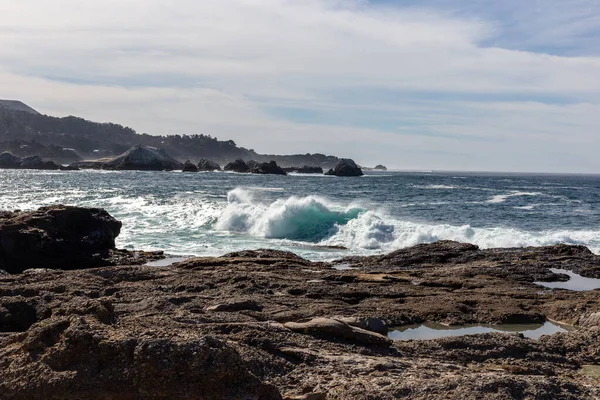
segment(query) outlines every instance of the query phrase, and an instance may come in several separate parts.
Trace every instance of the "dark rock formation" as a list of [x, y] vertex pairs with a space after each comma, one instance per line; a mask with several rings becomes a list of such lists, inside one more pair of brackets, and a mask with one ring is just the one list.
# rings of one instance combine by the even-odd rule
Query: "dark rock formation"
[[360, 176], [364, 175], [362, 171], [353, 160], [349, 159], [341, 159], [334, 169], [329, 170], [325, 175], [330, 175], [346, 177]]
[[387, 171], [387, 167], [383, 165], [380, 164], [376, 166], [375, 165], [374, 170], [378, 170]]
[[16, 156], [8, 152], [3, 152], [0, 156], [0, 168], [11, 169], [19, 169], [22, 161], [21, 157]]
[[256, 174], [266, 174], [283, 175], [287, 175], [287, 173], [274, 162], [276, 161], [271, 161], [268, 163], [261, 163], [256, 165], [250, 169], [250, 172]]
[[184, 172], [198, 172], [198, 167], [194, 164], [188, 160], [184, 163], [182, 170]]
[[260, 163], [252, 159], [248, 161], [247, 160], [246, 165], [247, 165], [249, 169], [251, 169], [255, 167]]
[[61, 165], [56, 164], [54, 161], [46, 161], [42, 160], [39, 156], [29, 156], [22, 159], [20, 166], [21, 169], [25, 169], [48, 170], [57, 170], [61, 169]]
[[225, 165], [224, 170], [227, 171], [231, 171], [241, 173], [245, 173], [249, 171], [250, 169], [246, 163], [242, 159], [238, 159]]
[[221, 169], [220, 165], [210, 160], [206, 159], [201, 159], [198, 164], [197, 166], [199, 171], [220, 171]]
[[184, 165], [170, 156], [164, 150], [148, 146], [136, 145], [131, 148], [124, 153], [114, 159], [102, 163], [102, 168], [110, 170], [153, 170], [157, 171], [181, 169]]
[[57, 268], [68, 269], [108, 265], [102, 257], [108, 256], [108, 251], [115, 248], [115, 239], [120, 232], [121, 224], [102, 209], [86, 209], [64, 206], [44, 207], [32, 212], [4, 212], [0, 214], [0, 268], [10, 273], [18, 273], [30, 268]]

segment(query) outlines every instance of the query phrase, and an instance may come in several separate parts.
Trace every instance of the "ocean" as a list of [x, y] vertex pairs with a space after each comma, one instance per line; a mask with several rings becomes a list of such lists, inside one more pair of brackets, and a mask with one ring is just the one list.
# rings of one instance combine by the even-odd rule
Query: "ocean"
[[104, 208], [124, 224], [117, 242], [118, 247], [143, 250], [162, 250], [171, 255], [216, 256], [239, 250], [265, 248], [288, 250], [312, 260], [329, 260], [351, 255], [379, 254], [421, 243], [447, 239], [476, 244], [482, 248], [536, 246], [563, 243], [586, 245], [595, 253], [600, 253], [600, 176], [551, 175], [447, 172], [368, 172], [360, 178], [342, 178], [319, 175], [268, 176], [219, 172], [200, 173], [123, 171], [94, 171], [58, 172], [15, 170], [0, 170], [0, 210], [29, 210], [48, 205], [59, 204]]

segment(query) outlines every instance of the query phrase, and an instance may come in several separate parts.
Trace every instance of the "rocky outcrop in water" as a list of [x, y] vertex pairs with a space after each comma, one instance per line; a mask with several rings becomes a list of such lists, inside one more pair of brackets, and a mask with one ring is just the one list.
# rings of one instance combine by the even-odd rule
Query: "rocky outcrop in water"
[[19, 169], [22, 161], [21, 157], [16, 156], [8, 152], [3, 152], [0, 156], [0, 168], [9, 169]]
[[51, 268], [70, 269], [89, 268], [122, 263], [142, 262], [145, 258], [140, 254], [115, 249], [115, 239], [120, 233], [121, 223], [101, 209], [89, 209], [66, 206], [52, 206], [29, 212], [0, 212], [0, 268], [10, 273], [19, 273], [30, 268]]
[[331, 175], [343, 177], [347, 177], [362, 176], [363, 174], [362, 170], [358, 166], [353, 160], [349, 159], [341, 159], [334, 169], [330, 169], [325, 175]]
[[148, 146], [136, 145], [114, 159], [107, 162], [103, 163], [102, 168], [112, 170], [154, 170], [156, 171], [182, 169], [182, 164], [167, 154], [164, 150]]
[[184, 164], [182, 168], [182, 172], [198, 172], [198, 167], [190, 161], [188, 159]]
[[210, 160], [205, 159], [201, 159], [198, 164], [197, 166], [199, 171], [220, 171], [221, 169], [220, 165]]
[[39, 156], [29, 156], [22, 159], [20, 166], [21, 169], [26, 169], [49, 170], [57, 170], [61, 169], [61, 166], [52, 161], [46, 161], [42, 160]]
[[262, 174], [283, 175], [287, 175], [287, 173], [274, 162], [276, 161], [270, 161], [272, 162], [258, 164], [251, 168], [249, 172], [256, 174]]
[[383, 165], [380, 164], [376, 166], [375, 165], [374, 170], [376, 170], [387, 171], [387, 167]]
[[245, 173], [249, 171], [250, 169], [249, 167], [244, 160], [240, 159], [238, 159], [225, 165], [224, 170], [227, 171], [231, 171], [241, 173]]

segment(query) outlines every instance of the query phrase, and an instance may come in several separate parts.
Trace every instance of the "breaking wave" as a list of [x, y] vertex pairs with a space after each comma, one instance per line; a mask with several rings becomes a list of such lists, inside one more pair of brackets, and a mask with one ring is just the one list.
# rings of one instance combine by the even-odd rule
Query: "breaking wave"
[[325, 246], [339, 246], [360, 252], [368, 253], [373, 250], [390, 251], [422, 243], [429, 243], [441, 240], [453, 240], [472, 243], [484, 248], [503, 247], [517, 247], [551, 245], [557, 243], [584, 244], [596, 253], [600, 252], [600, 231], [581, 231], [559, 230], [534, 232], [505, 227], [478, 228], [469, 225], [459, 226], [444, 224], [431, 224], [397, 220], [390, 217], [382, 210], [369, 210], [351, 205], [338, 204], [320, 196], [291, 197], [270, 202], [264, 202], [256, 198], [254, 192], [238, 188], [229, 192], [227, 205], [218, 218], [215, 227], [219, 230], [242, 233], [265, 238], [308, 242]]

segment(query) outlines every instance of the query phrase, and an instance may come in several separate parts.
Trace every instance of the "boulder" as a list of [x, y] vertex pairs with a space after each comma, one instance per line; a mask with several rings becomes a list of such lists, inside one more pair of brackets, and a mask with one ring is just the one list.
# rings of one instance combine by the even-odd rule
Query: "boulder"
[[225, 165], [224, 170], [227, 171], [231, 171], [235, 172], [244, 173], [248, 172], [250, 168], [248, 166], [244, 160], [240, 159], [238, 159]]
[[198, 164], [197, 166], [199, 171], [220, 171], [221, 169], [220, 165], [210, 160], [206, 159], [201, 159]]
[[377, 170], [387, 171], [387, 167], [383, 165], [380, 164], [376, 166], [375, 165], [374, 169]]
[[246, 162], [246, 166], [247, 165], [249, 169], [251, 169], [255, 167], [260, 163], [254, 160], [250, 160]]
[[198, 167], [194, 164], [188, 160], [187, 160], [183, 166], [182, 171], [185, 172], [198, 172]]
[[30, 268], [72, 269], [97, 267], [107, 265], [106, 256], [109, 251], [115, 248], [115, 239], [120, 232], [121, 223], [101, 209], [90, 209], [58, 205], [60, 206], [43, 207], [36, 211], [28, 212], [0, 212], [0, 268], [10, 273], [19, 273]]
[[358, 166], [353, 160], [349, 159], [341, 159], [335, 167], [334, 169], [330, 169], [326, 174], [327, 175], [341, 176], [345, 177], [358, 176], [362, 176], [363, 174], [362, 170]]
[[256, 174], [265, 174], [284, 175], [288, 175], [285, 171], [277, 165], [275, 161], [271, 161], [268, 163], [261, 163], [251, 168], [250, 172]]
[[157, 171], [183, 169], [183, 164], [171, 157], [165, 150], [143, 145], [137, 145], [132, 147], [124, 153], [117, 157], [103, 164], [101, 168], [111, 170], [150, 170]]
[[48, 170], [58, 170], [62, 167], [53, 161], [46, 161], [42, 160], [39, 156], [29, 156], [22, 159], [20, 166], [21, 169], [25, 169]]
[[22, 160], [21, 158], [12, 154], [8, 152], [3, 152], [0, 156], [0, 168], [12, 169], [16, 169], [20, 167]]

